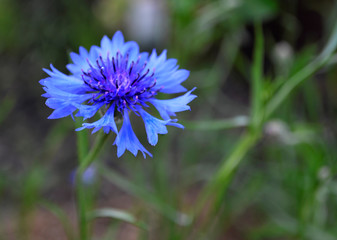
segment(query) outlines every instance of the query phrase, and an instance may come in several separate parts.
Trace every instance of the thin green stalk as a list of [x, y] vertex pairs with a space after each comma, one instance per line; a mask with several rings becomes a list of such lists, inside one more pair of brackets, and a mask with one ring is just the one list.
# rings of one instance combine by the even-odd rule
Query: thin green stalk
[[244, 134], [236, 145], [235, 149], [234, 149], [229, 157], [225, 156], [221, 161], [223, 163], [218, 170], [215, 175], [212, 181], [207, 185], [205, 187], [203, 191], [200, 195], [201, 197], [197, 203], [195, 210], [197, 215], [202, 209], [202, 208], [212, 193], [217, 192], [217, 200], [215, 200], [216, 203], [220, 203], [223, 197], [223, 195], [227, 189], [231, 177], [233, 173], [251, 147], [255, 145], [256, 141], [258, 140], [258, 136], [254, 134], [255, 133], [251, 131]]
[[266, 107], [266, 117], [269, 118], [276, 110], [286, 99], [291, 92], [299, 85], [313, 74], [325, 64], [328, 59], [324, 59], [324, 61], [319, 58], [317, 58], [288, 80], [268, 103]]
[[77, 204], [78, 218], [79, 236], [79, 240], [88, 240], [88, 229], [86, 215], [86, 208], [85, 193], [85, 189], [83, 184], [81, 180], [83, 175], [79, 170], [76, 175], [76, 196]]
[[[89, 140], [88, 131], [78, 131], [76, 132], [77, 140], [77, 151], [79, 165], [81, 163], [88, 154], [89, 150]], [[82, 126], [80, 121], [76, 121], [75, 124], [76, 128], [80, 128]]]
[[281, 88], [269, 102], [266, 107], [266, 118], [269, 118], [275, 111], [286, 99], [291, 92], [299, 85], [327, 63], [336, 49], [337, 45], [337, 23], [336, 23], [333, 30], [332, 34], [326, 46], [322, 51], [320, 55], [307, 65], [307, 66], [303, 68], [288, 80], [286, 82]]
[[110, 134], [106, 134], [102, 131], [99, 132], [93, 147], [92, 148], [87, 156], [80, 162], [79, 171], [84, 172], [97, 157], [101, 150], [103, 146], [109, 135]]
[[250, 119], [246, 116], [236, 116], [236, 117], [225, 119], [218, 120], [200, 121], [191, 122], [193, 121], [186, 122], [188, 121], [183, 121], [183, 125], [188, 129], [192, 129], [202, 131], [216, 131], [230, 129], [242, 127], [247, 127], [250, 123]]
[[[210, 183], [205, 186], [198, 199], [196, 204], [194, 206], [193, 220], [196, 221], [198, 216], [199, 217], [205, 206], [209, 205], [211, 208], [205, 217], [206, 219], [203, 220], [205, 224], [216, 221], [216, 219], [207, 219], [207, 217], [211, 217], [215, 215], [216, 212], [220, 210], [221, 205], [226, 191], [230, 182], [232, 176], [236, 169], [243, 159], [246, 154], [256, 142], [259, 138], [255, 131], [247, 131], [241, 138], [234, 149], [229, 157], [225, 156], [221, 161], [223, 163], [215, 174], [214, 178]], [[191, 224], [189, 229], [187, 229], [187, 232], [193, 231], [195, 225]], [[198, 229], [203, 229], [202, 233], [205, 232], [206, 225], [198, 226]], [[192, 234], [189, 239], [194, 239], [195, 236]]]
[[[88, 240], [88, 227], [86, 205], [86, 196], [85, 187], [82, 181], [84, 172], [97, 157], [103, 146], [105, 141], [108, 137], [108, 134], [106, 134], [102, 131], [100, 131], [93, 147], [85, 158], [81, 158], [81, 152], [79, 152], [79, 165], [78, 169], [76, 173], [76, 193], [78, 213], [79, 235], [79, 240]], [[83, 151], [83, 147], [79, 146], [78, 149], [79, 151]], [[86, 142], [80, 140], [78, 144], [83, 144]]]
[[251, 75], [252, 81], [252, 92], [251, 96], [252, 100], [252, 117], [251, 128], [255, 129], [259, 128], [262, 122], [263, 117], [262, 108], [262, 93], [263, 81], [262, 83], [263, 77], [263, 62], [264, 50], [263, 43], [264, 45], [262, 27], [260, 23], [255, 23], [255, 37], [254, 56]]
[[216, 202], [219, 203], [222, 199], [232, 175], [235, 170], [242, 160], [246, 153], [255, 143], [258, 138], [258, 133], [262, 125], [263, 118], [261, 117], [262, 113], [262, 97], [261, 99], [262, 91], [263, 67], [263, 55], [264, 51], [263, 44], [263, 36], [262, 27], [258, 22], [255, 26], [255, 37], [254, 58], [252, 70], [252, 107], [251, 124], [251, 128], [241, 139], [229, 157], [225, 156], [221, 161], [220, 167], [213, 179], [202, 194], [206, 200], [208, 195], [212, 192], [216, 191], [217, 198]]
[[255, 132], [249, 131], [242, 137], [236, 147], [228, 158], [224, 157], [221, 162], [223, 163], [218, 170], [213, 181], [209, 186], [210, 191], [217, 191], [216, 198], [216, 208], [218, 208], [222, 201], [224, 195], [226, 191], [233, 174], [237, 168], [244, 158], [246, 154], [255, 144], [259, 137]]

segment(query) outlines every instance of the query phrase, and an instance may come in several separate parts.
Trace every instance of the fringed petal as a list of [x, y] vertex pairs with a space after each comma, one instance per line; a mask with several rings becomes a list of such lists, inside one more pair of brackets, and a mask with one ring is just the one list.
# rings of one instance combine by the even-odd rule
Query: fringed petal
[[158, 134], [165, 134], [168, 132], [166, 126], [171, 120], [161, 120], [152, 116], [144, 110], [140, 108], [136, 110], [140, 113], [140, 114], [144, 122], [147, 135], [148, 141], [153, 146], [157, 144], [158, 140]]
[[83, 123], [81, 127], [75, 130], [79, 131], [84, 129], [86, 128], [90, 129], [93, 128], [95, 129], [91, 132], [94, 133], [103, 128], [105, 129], [103, 129], [105, 133], [109, 133], [111, 131], [115, 132], [116, 134], [118, 133], [114, 117], [115, 105], [111, 105], [103, 117], [97, 121], [96, 121], [92, 123]]
[[133, 131], [129, 118], [128, 114], [129, 114], [127, 109], [125, 108], [124, 110], [123, 123], [122, 127], [118, 134], [114, 143], [114, 145], [117, 145], [117, 156], [119, 157], [123, 155], [125, 151], [125, 150], [129, 150], [134, 156], [136, 156], [139, 150], [142, 154], [145, 159], [147, 153], [152, 158], [152, 154], [147, 151], [142, 144], [141, 144]]
[[170, 116], [175, 116], [175, 112], [180, 112], [188, 110], [190, 110], [190, 108], [187, 104], [197, 97], [197, 96], [190, 93], [196, 89], [197, 88], [193, 88], [193, 89], [187, 92], [183, 95], [179, 97], [171, 99], [166, 100], [150, 99], [149, 98], [149, 102], [153, 104], [154, 106], [158, 111], [163, 119], [166, 120], [170, 118]]

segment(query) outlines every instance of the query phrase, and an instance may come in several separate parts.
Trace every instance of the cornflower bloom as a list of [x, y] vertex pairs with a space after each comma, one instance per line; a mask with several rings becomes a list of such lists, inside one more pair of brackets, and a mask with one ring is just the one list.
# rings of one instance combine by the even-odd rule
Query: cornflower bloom
[[[46, 105], [54, 110], [48, 118], [55, 119], [72, 115], [76, 110], [75, 117], [81, 117], [85, 120], [91, 118], [98, 112], [103, 113], [100, 119], [91, 123], [84, 123], [76, 130], [93, 129], [92, 134], [103, 128], [105, 133], [113, 132], [117, 135], [114, 143], [117, 147], [117, 157], [122, 156], [127, 149], [136, 156], [139, 150], [146, 158], [146, 154], [152, 156], [139, 141], [133, 130], [130, 122], [129, 113], [133, 112], [144, 120], [148, 142], [152, 145], [156, 145], [158, 141], [158, 134], [166, 134], [168, 125], [183, 128], [181, 124], [177, 123], [177, 119], [171, 118], [176, 116], [175, 113], [191, 109], [188, 105], [196, 96], [191, 93], [194, 89], [187, 92], [186, 88], [181, 85], [189, 76], [189, 71], [178, 68], [176, 59], [167, 59], [165, 50], [159, 56], [154, 49], [151, 54], [144, 52], [139, 52], [139, 45], [133, 41], [125, 42], [122, 33], [118, 30], [111, 40], [105, 35], [101, 41], [101, 46], [92, 46], [88, 52], [84, 47], [79, 47], [79, 54], [69, 53], [73, 63], [66, 65], [72, 75], [67, 75], [59, 71], [50, 64], [51, 70], [43, 69], [50, 76], [39, 81], [46, 93], [42, 95], [47, 98]], [[157, 99], [158, 93], [172, 94], [186, 92], [181, 96], [170, 99]], [[149, 104], [153, 105], [158, 111], [162, 119], [157, 118], [148, 113]], [[119, 131], [116, 125], [116, 119], [122, 119], [123, 123]]]

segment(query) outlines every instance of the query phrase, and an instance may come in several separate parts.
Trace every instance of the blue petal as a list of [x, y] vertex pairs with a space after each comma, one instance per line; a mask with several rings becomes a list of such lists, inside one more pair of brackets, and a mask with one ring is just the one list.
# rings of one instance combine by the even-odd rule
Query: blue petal
[[144, 122], [147, 135], [148, 141], [151, 145], [156, 145], [158, 141], [158, 134], [165, 134], [168, 132], [166, 126], [171, 120], [161, 120], [157, 118], [154, 117], [142, 109], [140, 108], [137, 109], [143, 119]]
[[188, 71], [184, 69], [180, 69], [180, 70], [172, 72], [167, 76], [163, 77], [157, 77], [157, 87], [164, 86], [164, 88], [160, 92], [172, 94], [174, 93], [185, 92], [186, 90], [187, 89], [180, 85], [183, 82], [189, 77], [189, 71]]
[[196, 89], [197, 88], [194, 88], [181, 96], [176, 98], [166, 100], [152, 99], [147, 100], [154, 105], [154, 106], [159, 112], [161, 116], [164, 120], [166, 120], [170, 118], [170, 116], [175, 116], [175, 113], [183, 111], [190, 110], [190, 108], [187, 104], [197, 97], [197, 96], [190, 93]]
[[[139, 53], [135, 62], [138, 61], [139, 61], [139, 62], [135, 68], [134, 67], [134, 72], [138, 72], [138, 70], [140, 74], [144, 74], [147, 70], [147, 68], [142, 69], [144, 68], [142, 66], [147, 63], [148, 57], [149, 54], [146, 52], [141, 52], [143, 53]], [[140, 70], [143, 69], [142, 71]]]
[[155, 69], [155, 73], [154, 77], [157, 79], [157, 83], [153, 90], [158, 90], [161, 88], [160, 92], [172, 94], [172, 93], [176, 93], [185, 92], [187, 89], [180, 84], [187, 79], [189, 75], [189, 71], [182, 69], [178, 71], [177, 60], [175, 59], [166, 59], [166, 50], [164, 50], [159, 57], [154, 49], [149, 58], [147, 66], [150, 70]]
[[160, 68], [163, 63], [165, 62], [166, 58], [166, 50], [164, 50], [160, 56], [157, 56], [157, 53], [155, 49], [154, 48], [150, 56], [149, 57], [147, 67], [148, 68], [151, 70], [154, 69], [157, 71], [158, 69], [156, 68]]
[[46, 86], [43, 88], [46, 92], [43, 96], [47, 97], [46, 104], [49, 108], [55, 109], [52, 114], [47, 118], [51, 119], [60, 118], [65, 117], [73, 113], [76, 109], [75, 103], [76, 104], [80, 104], [92, 97], [92, 95], [90, 94], [79, 94], [67, 92], [61, 89], [57, 88], [51, 79], [45, 79], [40, 83]]
[[64, 107], [58, 108], [55, 110], [53, 112], [48, 118], [49, 119], [55, 119], [65, 117], [73, 113], [76, 109], [77, 108], [71, 105], [65, 105]]
[[120, 32], [122, 31], [117, 31], [112, 38], [112, 43], [111, 47], [112, 53], [113, 54], [117, 53], [117, 51], [122, 49], [124, 42], [124, 37], [122, 33]]
[[83, 123], [81, 128], [75, 129], [78, 131], [82, 130], [86, 128], [91, 129], [89, 128], [93, 128], [95, 129], [91, 132], [93, 133], [97, 132], [99, 129], [104, 128], [104, 132], [108, 133], [110, 130], [116, 133], [117, 134], [118, 133], [117, 130], [116, 124], [114, 118], [115, 105], [113, 104], [112, 104], [107, 111], [103, 117], [97, 121], [92, 123]]
[[82, 80], [73, 76], [70, 76], [65, 74], [54, 68], [52, 64], [50, 66], [52, 70], [53, 71], [51, 71], [47, 69], [43, 69], [50, 77], [43, 79], [39, 81], [40, 84], [47, 87], [51, 86], [62, 90], [67, 92], [76, 93], [85, 93], [86, 91], [90, 91], [90, 88], [84, 84]]
[[64, 99], [54, 98], [51, 98], [47, 99], [45, 103], [46, 103], [46, 104], [49, 108], [54, 109], [62, 108], [66, 106], [67, 106], [72, 104], [67, 103], [69, 102], [62, 100]]
[[139, 46], [136, 42], [132, 41], [129, 41], [124, 44], [120, 50], [123, 55], [126, 56], [127, 53], [129, 56], [129, 65], [130, 65], [132, 61], [137, 61], [139, 54]]
[[[86, 58], [88, 58], [88, 53], [86, 50], [85, 53], [83, 57], [76, 53], [72, 52], [70, 54], [70, 58], [72, 59], [73, 63], [79, 66], [87, 64], [86, 63]], [[84, 52], [83, 50], [82, 52]]]
[[170, 94], [172, 94], [186, 92], [187, 90], [186, 88], [179, 84], [180, 85], [170, 86], [171, 87], [166, 86], [160, 90], [160, 92]]
[[137, 43], [133, 41], [125, 42], [124, 43], [124, 38], [122, 33], [118, 30], [112, 38], [112, 40], [110, 39], [106, 36], [103, 37], [101, 41], [101, 46], [100, 53], [103, 57], [103, 58], [107, 57], [108, 53], [110, 57], [116, 55], [118, 51], [124, 56], [129, 55], [129, 65], [130, 65], [132, 61], [137, 61], [139, 54], [139, 47]]
[[168, 72], [175, 71], [180, 67], [177, 64], [177, 60], [175, 59], [168, 59], [159, 66], [157, 66], [156, 71], [157, 75], [160, 75], [161, 73], [165, 73], [164, 74]]
[[83, 120], [85, 120], [94, 116], [99, 109], [105, 104], [103, 103], [98, 103], [100, 104], [88, 105], [74, 104], [74, 106], [80, 111], [75, 115], [78, 117], [83, 117]]
[[95, 62], [99, 55], [100, 50], [97, 46], [93, 46], [90, 48], [90, 52], [88, 52], [85, 48], [81, 47], [79, 49], [79, 54], [73, 53], [75, 52], [70, 53], [70, 56], [73, 62], [73, 63], [66, 66], [69, 71], [73, 74], [79, 76], [82, 74], [82, 69], [86, 71], [89, 67], [88, 61], [91, 62]]
[[168, 125], [183, 129], [184, 129], [184, 126], [181, 124], [176, 122], [179, 120], [175, 119], [170, 119], [172, 120], [168, 123], [166, 124]]
[[111, 45], [112, 47], [111, 39], [110, 39], [106, 36], [104, 36], [101, 41], [101, 46], [102, 56], [106, 56], [106, 55], [109, 51], [110, 55], [112, 52]]
[[117, 156], [119, 157], [123, 155], [125, 151], [125, 150], [129, 150], [134, 156], [136, 156], [139, 150], [143, 155], [145, 159], [147, 154], [151, 157], [152, 157], [151, 153], [148, 152], [139, 141], [134, 132], [133, 131], [129, 118], [128, 114], [129, 114], [127, 109], [124, 109], [124, 111], [123, 124], [121, 129], [115, 140], [114, 145], [117, 145]]
[[91, 98], [92, 96], [92, 94], [80, 94], [70, 93], [57, 88], [52, 85], [46, 85], [48, 86], [43, 88], [46, 92], [50, 98], [58, 98], [70, 103], [81, 103]]

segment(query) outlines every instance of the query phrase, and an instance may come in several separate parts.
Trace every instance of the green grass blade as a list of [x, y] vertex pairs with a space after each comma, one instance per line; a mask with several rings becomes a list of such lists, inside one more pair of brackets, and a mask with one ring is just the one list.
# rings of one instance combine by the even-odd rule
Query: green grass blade
[[336, 49], [337, 45], [337, 23], [336, 23], [330, 38], [326, 46], [322, 51], [320, 55], [307, 65], [290, 78], [281, 88], [269, 102], [266, 108], [266, 117], [270, 117], [273, 113], [285, 100], [292, 91], [305, 80], [307, 79], [328, 62], [332, 55]]
[[327, 44], [319, 56], [322, 60], [323, 61], [325, 61], [331, 57], [332, 53], [336, 50], [337, 42], [337, 23], [336, 23], [333, 30], [330, 38]]
[[255, 130], [258, 126], [262, 124], [262, 91], [263, 69], [263, 62], [264, 50], [263, 43], [264, 45], [263, 37], [263, 33], [261, 24], [257, 23], [255, 26], [255, 38], [254, 55], [251, 78], [252, 76], [252, 97], [251, 95], [252, 101], [252, 121], [251, 125]]
[[249, 122], [249, 118], [245, 116], [238, 116], [228, 119], [217, 120], [203, 121], [194, 121], [196, 122], [189, 121], [191, 122], [184, 121], [183, 124], [187, 129], [205, 131], [216, 131], [229, 129], [248, 126]]
[[138, 220], [131, 214], [125, 211], [113, 208], [103, 208], [101, 209], [95, 210], [92, 212], [88, 214], [88, 218], [90, 219], [106, 217], [122, 221], [127, 222], [144, 230], [148, 230], [148, 226], [145, 223]]

